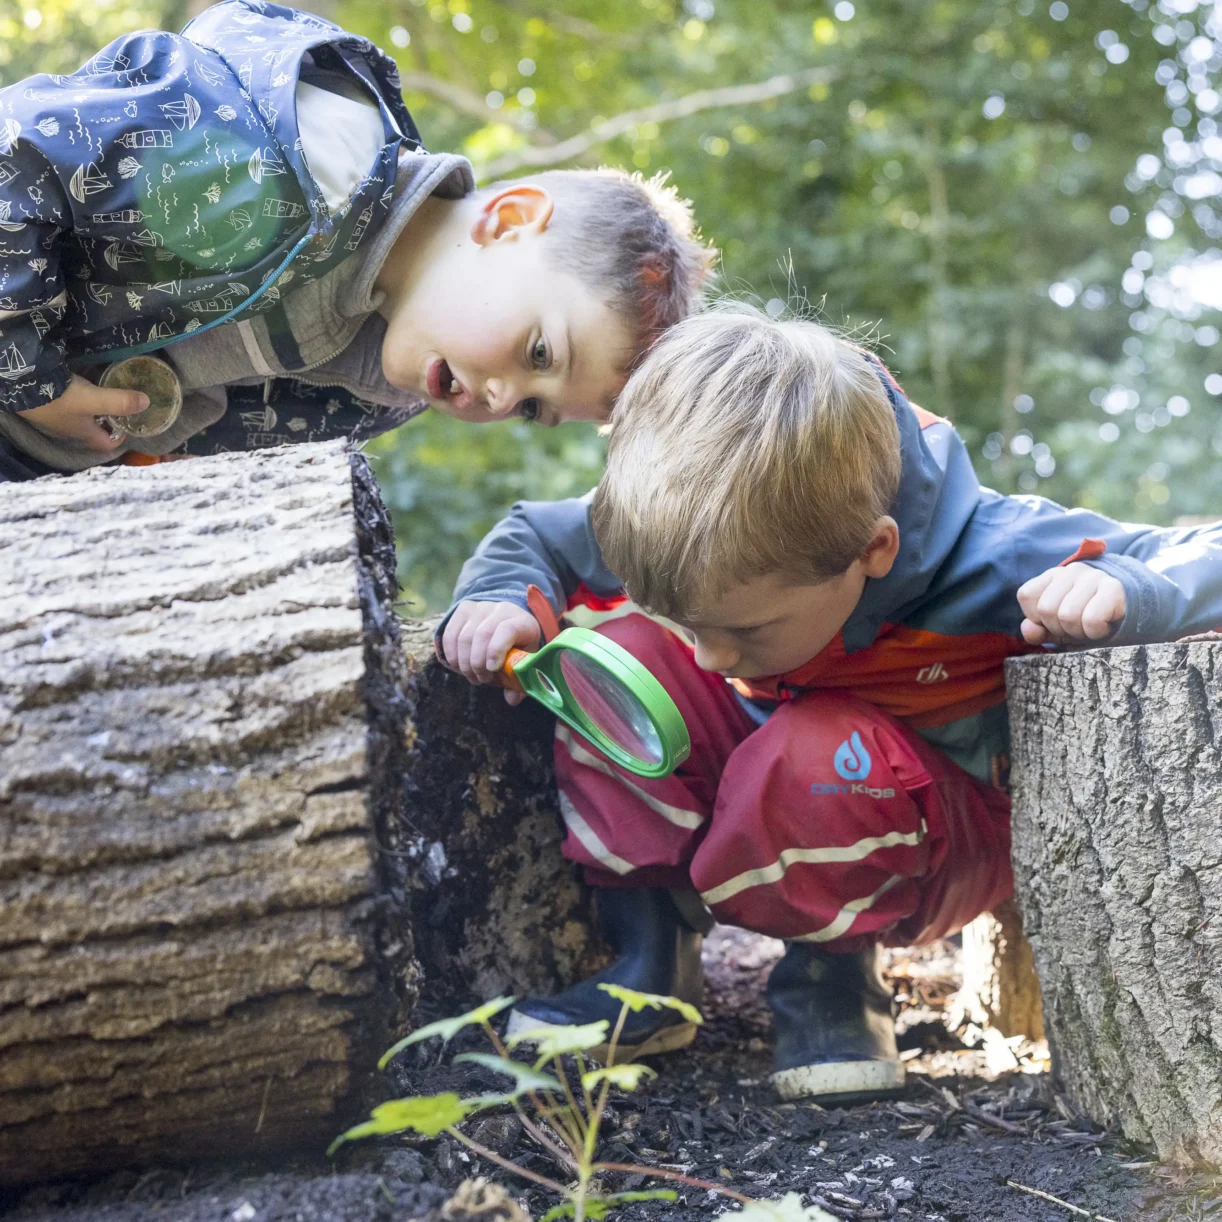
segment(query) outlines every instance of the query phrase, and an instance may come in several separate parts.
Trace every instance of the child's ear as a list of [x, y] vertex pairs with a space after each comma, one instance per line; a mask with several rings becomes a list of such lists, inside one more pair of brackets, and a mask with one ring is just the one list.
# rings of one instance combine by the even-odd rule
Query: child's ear
[[876, 522], [871, 540], [861, 558], [862, 570], [867, 577], [876, 578], [885, 577], [890, 571], [898, 554], [899, 544], [899, 529], [894, 519], [888, 515], [884, 515]]
[[522, 236], [542, 233], [550, 221], [554, 208], [553, 200], [546, 190], [535, 186], [517, 184], [494, 193], [483, 204], [471, 231], [471, 238], [482, 247], [497, 241], [513, 241]]

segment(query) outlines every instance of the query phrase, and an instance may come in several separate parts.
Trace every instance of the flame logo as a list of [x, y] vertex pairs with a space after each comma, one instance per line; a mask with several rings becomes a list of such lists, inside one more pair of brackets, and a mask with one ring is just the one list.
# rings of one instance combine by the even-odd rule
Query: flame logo
[[854, 731], [850, 738], [841, 743], [834, 755], [834, 766], [837, 773], [845, 780], [863, 780], [868, 777], [872, 767], [872, 760], [862, 741], [859, 732]]

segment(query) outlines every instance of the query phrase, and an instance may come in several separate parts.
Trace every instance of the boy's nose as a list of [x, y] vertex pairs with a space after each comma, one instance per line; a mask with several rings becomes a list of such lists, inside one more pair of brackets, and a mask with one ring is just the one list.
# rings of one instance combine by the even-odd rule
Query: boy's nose
[[696, 664], [702, 669], [711, 672], [719, 672], [731, 670], [740, 659], [741, 653], [729, 640], [710, 639], [701, 634], [697, 634], [694, 639]]
[[485, 385], [485, 397], [489, 413], [495, 416], [503, 416], [511, 413], [517, 401], [517, 397], [513, 386], [506, 382], [498, 379], [489, 379]]

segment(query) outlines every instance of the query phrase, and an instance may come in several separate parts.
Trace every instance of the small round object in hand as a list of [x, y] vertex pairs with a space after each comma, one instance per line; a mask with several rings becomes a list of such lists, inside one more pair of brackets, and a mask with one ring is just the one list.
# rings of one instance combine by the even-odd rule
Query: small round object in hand
[[168, 430], [179, 416], [182, 405], [182, 388], [176, 373], [168, 363], [151, 356], [135, 356], [111, 365], [103, 372], [98, 384], [106, 388], [143, 391], [149, 398], [150, 404], [147, 409], [132, 415], [107, 415], [98, 417], [117, 434], [138, 438], [156, 437]]

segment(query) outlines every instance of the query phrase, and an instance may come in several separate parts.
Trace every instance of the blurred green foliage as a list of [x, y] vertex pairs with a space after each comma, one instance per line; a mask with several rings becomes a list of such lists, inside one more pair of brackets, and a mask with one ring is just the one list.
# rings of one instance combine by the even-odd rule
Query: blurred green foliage
[[571, 424], [552, 429], [534, 428], [522, 419], [479, 428], [436, 413], [432, 413], [374, 442], [370, 449], [385, 498], [395, 521], [404, 598], [415, 615], [447, 607], [459, 567], [481, 538], [512, 503], [520, 499], [552, 499], [581, 495], [597, 482], [605, 453], [603, 441], [593, 427]]
[[[1222, 7], [1189, 0], [816, 0], [341, 0], [324, 12], [394, 53], [405, 75], [405, 94], [430, 148], [466, 151], [483, 177], [523, 174], [557, 142], [589, 133], [591, 147], [568, 164], [616, 164], [650, 173], [666, 168], [695, 205], [705, 233], [724, 253], [722, 288], [753, 293], [773, 311], [795, 305], [871, 338], [914, 400], [954, 421], [965, 436], [984, 482], [1147, 521], [1222, 512], [1222, 322], [1222, 106], [1217, 91], [1222, 58]], [[459, 564], [516, 497], [554, 497], [584, 490], [597, 479], [602, 443], [588, 426], [533, 430], [519, 423], [475, 428], [430, 415], [371, 446], [397, 526], [407, 596], [431, 608], [443, 605]], [[182, 19], [177, 5], [0, 0], [0, 81], [76, 63], [120, 29]], [[819, 79], [766, 100], [705, 108], [676, 119], [648, 110], [696, 93], [814, 71]], [[643, 110], [614, 138], [595, 139], [606, 120]]]

